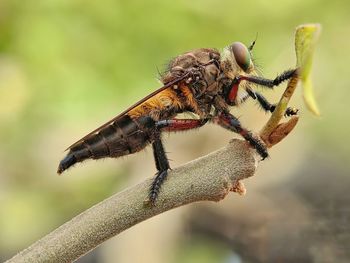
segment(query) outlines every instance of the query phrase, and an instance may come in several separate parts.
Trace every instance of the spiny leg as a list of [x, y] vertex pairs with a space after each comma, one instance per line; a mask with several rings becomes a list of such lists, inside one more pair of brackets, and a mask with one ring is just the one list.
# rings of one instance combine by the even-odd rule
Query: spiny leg
[[268, 79], [258, 76], [249, 76], [251, 75], [245, 76], [238, 76], [235, 80], [240, 82], [241, 81], [243, 80], [263, 86], [270, 88], [272, 88], [279, 85], [283, 82], [291, 78], [297, 74], [298, 74], [298, 70], [296, 69], [291, 69], [293, 70], [288, 70], [279, 75], [274, 79]]
[[149, 197], [150, 205], [154, 205], [159, 193], [162, 184], [166, 178], [170, 167], [164, 148], [163, 144], [161, 140], [161, 131], [167, 131], [171, 132], [178, 131], [182, 131], [202, 127], [208, 120], [206, 119], [202, 120], [190, 119], [173, 119], [169, 120], [162, 120], [155, 123], [156, 129], [155, 138], [152, 144], [154, 156], [156, 167], [158, 171], [155, 178], [152, 183], [150, 188]]
[[[272, 113], [275, 109], [277, 104], [271, 104], [263, 95], [258, 92], [254, 91], [251, 89], [246, 89], [250, 97], [257, 100], [262, 108], [267, 112], [269, 112], [268, 111]], [[285, 116], [289, 117], [290, 116], [297, 115], [299, 110], [293, 107], [289, 107], [286, 109]]]
[[149, 193], [149, 200], [151, 205], [154, 205], [159, 193], [160, 188], [166, 177], [170, 168], [169, 162], [166, 155], [161, 139], [159, 130], [157, 130], [155, 136], [154, 141], [152, 144], [153, 152], [157, 170], [158, 170], [156, 176], [151, 185]]
[[239, 134], [246, 140], [250, 143], [252, 147], [254, 147], [261, 156], [263, 160], [268, 157], [268, 154], [266, 146], [248, 130], [242, 127], [240, 122], [236, 117], [229, 113], [220, 113], [219, 115], [213, 118], [214, 122], [219, 125], [226, 129], [227, 129]]

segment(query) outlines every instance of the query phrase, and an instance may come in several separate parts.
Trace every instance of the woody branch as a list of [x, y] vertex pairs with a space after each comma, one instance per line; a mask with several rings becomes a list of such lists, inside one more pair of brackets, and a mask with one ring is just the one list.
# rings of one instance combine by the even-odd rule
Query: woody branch
[[[140, 222], [174, 208], [187, 204], [199, 201], [218, 201], [226, 197], [231, 190], [243, 194], [245, 190], [240, 180], [253, 176], [256, 170], [261, 157], [245, 141], [234, 139], [225, 147], [198, 159], [190, 162], [172, 170], [163, 186], [156, 206], [151, 208], [144, 206], [143, 201], [147, 197], [151, 178], [146, 180], [121, 192], [116, 194], [85, 211], [16, 255], [6, 262], [72, 262], [96, 247], [103, 242]], [[275, 142], [282, 140], [294, 127], [299, 117], [293, 117], [287, 123], [277, 127], [278, 132], [275, 136]]]

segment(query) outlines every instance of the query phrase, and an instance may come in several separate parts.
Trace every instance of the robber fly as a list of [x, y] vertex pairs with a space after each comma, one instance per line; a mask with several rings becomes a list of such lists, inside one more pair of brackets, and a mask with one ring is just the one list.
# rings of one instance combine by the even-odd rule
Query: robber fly
[[[253, 89], [254, 85], [272, 88], [289, 79], [298, 72], [294, 69], [285, 71], [274, 79], [267, 79], [259, 76], [252, 59], [252, 51], [255, 41], [248, 47], [240, 42], [236, 42], [224, 49], [222, 53], [215, 49], [202, 48], [187, 52], [172, 59], [160, 77], [163, 86], [147, 96], [111, 120], [87, 135], [69, 147], [69, 152], [59, 165], [58, 172], [60, 174], [76, 163], [89, 159], [98, 159], [108, 157], [118, 157], [138, 152], [150, 144], [152, 145], [157, 172], [149, 191], [149, 200], [151, 204], [155, 203], [161, 186], [167, 176], [170, 166], [162, 141], [161, 135], [164, 131], [168, 132], [183, 131], [198, 128], [209, 122], [217, 124], [224, 128], [239, 134], [265, 159], [268, 155], [267, 148], [259, 138], [243, 127], [238, 119], [230, 113], [229, 108], [240, 104], [250, 97], [258, 102], [265, 111], [273, 112], [276, 104], [271, 104], [258, 92]], [[197, 117], [192, 119], [178, 119], [175, 115], [186, 112], [194, 113]], [[285, 115], [289, 116], [297, 114], [297, 110], [293, 108], [288, 108]]]

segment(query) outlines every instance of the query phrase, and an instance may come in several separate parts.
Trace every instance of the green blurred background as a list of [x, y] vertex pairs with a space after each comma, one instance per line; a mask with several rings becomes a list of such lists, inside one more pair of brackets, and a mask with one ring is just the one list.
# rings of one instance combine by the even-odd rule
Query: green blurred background
[[[157, 72], [171, 58], [185, 51], [200, 47], [223, 47], [235, 41], [241, 41], [248, 44], [258, 35], [254, 55], [265, 76], [272, 77], [286, 69], [295, 66], [294, 41], [294, 30], [297, 25], [310, 22], [322, 23], [323, 30], [314, 60], [313, 76], [317, 99], [322, 112], [322, 118], [313, 118], [303, 105], [299, 89], [296, 93], [291, 104], [302, 109], [299, 125], [288, 138], [271, 150], [271, 158], [260, 165], [258, 175], [246, 181], [248, 192], [243, 198], [233, 194], [223, 202], [195, 204], [166, 213], [143, 223], [107, 242], [93, 252], [82, 258], [79, 262], [322, 262], [349, 262], [350, 226], [349, 190], [350, 182], [349, 165], [350, 144], [347, 137], [350, 132], [348, 101], [350, 94], [349, 63], [350, 26], [350, 1], [291, 0], [285, 1], [215, 1], [211, 0], [149, 1], [16, 0], [0, 0], [0, 261], [5, 260], [82, 211], [105, 198], [155, 173], [151, 150], [117, 160], [89, 161], [74, 168], [62, 176], [56, 176], [56, 169], [66, 147], [158, 87]], [[235, 135], [209, 125], [199, 131], [166, 136], [167, 146], [173, 167], [225, 145]], [[233, 111], [246, 125], [257, 132], [269, 117], [259, 110], [253, 101]], [[282, 92], [283, 87], [264, 93], [275, 102]]]

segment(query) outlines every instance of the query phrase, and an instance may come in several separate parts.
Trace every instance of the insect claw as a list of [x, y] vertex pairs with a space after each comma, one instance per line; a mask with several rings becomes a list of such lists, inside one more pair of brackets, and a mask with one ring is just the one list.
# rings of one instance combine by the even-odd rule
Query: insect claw
[[155, 206], [155, 202], [153, 201], [149, 198], [147, 200], [146, 198], [143, 202], [143, 204], [146, 208], [147, 207], [151, 208]]
[[299, 109], [292, 107], [293, 108], [289, 107], [288, 107], [284, 115], [286, 117], [288, 117], [293, 116], [298, 114], [299, 110]]

